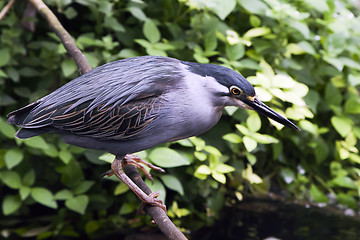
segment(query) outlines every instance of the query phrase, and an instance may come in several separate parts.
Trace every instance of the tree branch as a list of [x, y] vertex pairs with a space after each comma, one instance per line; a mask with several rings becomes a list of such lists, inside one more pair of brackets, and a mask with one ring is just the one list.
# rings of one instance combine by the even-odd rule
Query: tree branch
[[70, 34], [66, 31], [52, 11], [47, 7], [42, 0], [29, 0], [29, 2], [33, 4], [39, 13], [46, 19], [49, 24], [51, 28], [55, 33], [61, 40], [65, 48], [69, 54], [75, 61], [81, 74], [84, 74], [92, 69], [88, 63], [86, 58], [84, 54], [78, 49], [73, 40]]
[[[144, 208], [145, 212], [153, 218], [155, 222], [163, 233], [170, 239], [173, 240], [185, 240], [187, 239], [183, 234], [174, 224], [168, 217], [164, 211], [164, 210], [159, 207], [155, 207], [151, 205], [146, 205]], [[147, 186], [141, 177], [136, 167], [129, 165], [124, 166], [124, 171], [129, 178], [131, 178], [134, 183], [142, 189], [145, 193], [149, 195], [151, 192], [150, 188]]]
[[5, 7], [1, 10], [0, 15], [0, 20], [4, 17], [13, 4], [14, 4], [15, 0], [10, 0], [6, 6], [5, 4]]
[[[44, 4], [42, 0], [27, 0], [34, 5], [37, 10], [48, 22], [51, 28], [61, 40], [67, 51], [76, 63], [82, 75], [92, 69], [88, 63], [85, 57], [82, 53], [76, 46], [70, 35], [63, 27], [56, 17], [48, 7]], [[187, 239], [168, 217], [164, 211], [164, 210], [159, 207], [155, 207], [147, 204], [144, 208], [145, 212], [152, 217], [159, 228], [164, 234], [167, 238], [174, 240], [185, 240]], [[150, 194], [151, 192], [150, 188], [145, 184], [138, 171], [134, 166], [128, 165], [124, 167], [124, 171], [132, 181], [142, 189], [146, 194]]]

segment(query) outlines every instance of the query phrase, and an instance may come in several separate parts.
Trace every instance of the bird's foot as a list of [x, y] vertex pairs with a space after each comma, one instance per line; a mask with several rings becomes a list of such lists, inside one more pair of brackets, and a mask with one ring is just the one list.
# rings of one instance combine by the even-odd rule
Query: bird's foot
[[159, 207], [163, 209], [166, 214], [167, 212], [166, 207], [161, 199], [157, 199], [158, 195], [159, 197], [159, 192], [153, 192], [148, 195], [147, 196], [146, 202], [144, 201], [143, 200], [139, 208], [137, 213], [142, 215], [146, 214], [145, 213], [144, 209], [145, 205], [149, 204], [153, 206]]
[[[114, 174], [130, 188], [137, 196], [142, 202], [138, 211], [138, 213], [143, 214], [144, 212], [144, 206], [147, 204], [157, 207], [162, 208], [167, 214], [166, 207], [161, 199], [157, 199], [159, 192], [153, 192], [148, 195], [133, 182], [124, 172], [123, 167], [128, 164], [137, 167], [139, 164], [141, 170], [146, 171], [150, 177], [152, 179], [150, 174], [146, 170], [143, 166], [140, 165], [137, 161], [141, 160], [140, 162], [148, 166], [147, 164], [152, 165], [144, 161], [137, 157], [136, 161], [133, 155], [130, 155], [130, 157], [126, 157], [122, 159], [115, 158], [115, 159], [111, 165], [112, 169], [104, 174], [103, 175], [111, 176]], [[163, 170], [154, 166], [157, 170], [159, 169]]]
[[[122, 160], [122, 164], [123, 166], [128, 165], [132, 165], [142, 170], [146, 177], [147, 178], [152, 182], [153, 182], [153, 179], [150, 173], [149, 173], [143, 165], [147, 166], [148, 167], [155, 170], [165, 173], [165, 170], [161, 168], [149, 163], [137, 156], [128, 154]], [[142, 165], [140, 164], [144, 164]]]

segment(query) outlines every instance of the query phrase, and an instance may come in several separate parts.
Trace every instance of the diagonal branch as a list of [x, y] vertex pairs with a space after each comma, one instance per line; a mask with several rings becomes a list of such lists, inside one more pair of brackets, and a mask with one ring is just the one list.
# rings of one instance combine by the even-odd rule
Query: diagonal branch
[[[37, 10], [48, 22], [51, 28], [61, 40], [65, 48], [70, 55], [76, 63], [82, 75], [91, 70], [91, 68], [82, 52], [77, 48], [71, 36], [63, 27], [51, 10], [46, 6], [42, 0], [27, 0], [32, 3]], [[168, 217], [162, 208], [149, 205], [146, 205], [144, 208], [145, 212], [153, 218], [155, 222], [166, 237], [172, 240], [185, 240], [187, 239]], [[150, 194], [151, 192], [150, 188], [145, 184], [138, 171], [133, 165], [128, 165], [123, 168], [125, 172], [131, 180], [143, 190], [146, 194]]]
[[[183, 234], [174, 224], [168, 217], [165, 213], [162, 208], [153, 206], [151, 205], [146, 205], [144, 208], [145, 212], [153, 218], [155, 222], [163, 233], [170, 239], [173, 240], [185, 240], [187, 239]], [[151, 192], [150, 188], [148, 187], [142, 179], [136, 167], [129, 165], [124, 166], [124, 170], [127, 176], [132, 179], [133, 182], [142, 189], [145, 193], [149, 195]]]
[[33, 4], [39, 13], [46, 19], [49, 24], [51, 28], [55, 33], [61, 40], [65, 48], [69, 54], [75, 61], [82, 75], [92, 69], [88, 63], [84, 54], [78, 49], [73, 40], [70, 34], [66, 31], [57, 18], [53, 13], [42, 0], [29, 0], [29, 2]]
[[5, 16], [8, 11], [15, 2], [15, 0], [10, 0], [5, 7], [1, 10], [0, 15], [0, 20]]

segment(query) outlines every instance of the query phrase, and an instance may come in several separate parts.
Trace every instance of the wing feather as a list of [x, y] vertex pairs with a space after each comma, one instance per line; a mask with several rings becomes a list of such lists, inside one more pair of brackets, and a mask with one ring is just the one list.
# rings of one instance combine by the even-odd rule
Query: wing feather
[[146, 56], [126, 59], [103, 65], [73, 80], [41, 99], [9, 114], [9, 122], [24, 128], [39, 129], [53, 129], [67, 132], [73, 134], [105, 140], [119, 140], [133, 138], [143, 131], [158, 117], [161, 106], [159, 99], [170, 88], [177, 87], [179, 81], [182, 77], [182, 65], [180, 61], [172, 58]]

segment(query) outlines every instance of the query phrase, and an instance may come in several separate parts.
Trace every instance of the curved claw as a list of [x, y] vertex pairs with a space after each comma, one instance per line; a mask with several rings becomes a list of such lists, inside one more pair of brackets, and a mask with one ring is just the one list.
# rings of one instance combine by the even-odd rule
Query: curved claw
[[146, 199], [142, 199], [142, 201], [137, 213], [142, 215], [146, 214], [145, 213], [144, 209], [145, 205], [149, 204], [153, 206], [162, 208], [167, 215], [167, 213], [166, 206], [164, 205], [162, 200], [156, 198], [159, 196], [159, 192], [153, 192], [148, 195], [147, 195]]

